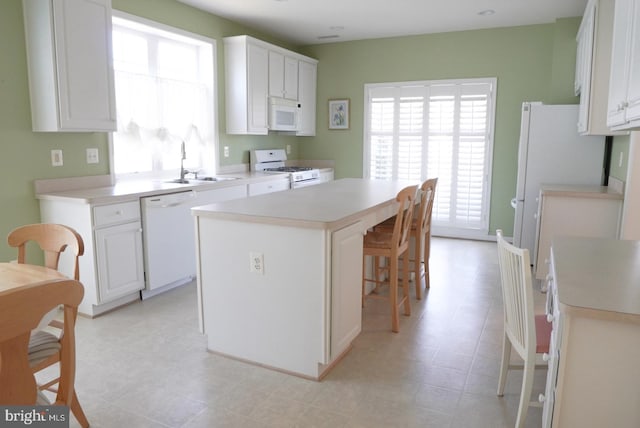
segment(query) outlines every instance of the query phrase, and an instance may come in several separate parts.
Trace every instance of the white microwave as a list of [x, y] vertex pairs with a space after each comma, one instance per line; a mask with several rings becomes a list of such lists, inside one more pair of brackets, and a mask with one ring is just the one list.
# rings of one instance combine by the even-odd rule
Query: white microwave
[[269, 129], [276, 131], [295, 131], [299, 130], [299, 119], [300, 105], [297, 101], [274, 97], [269, 97]]

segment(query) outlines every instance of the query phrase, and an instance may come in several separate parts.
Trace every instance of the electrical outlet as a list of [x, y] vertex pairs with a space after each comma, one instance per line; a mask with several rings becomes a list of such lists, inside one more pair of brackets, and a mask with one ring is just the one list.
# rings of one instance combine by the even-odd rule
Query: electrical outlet
[[224, 157], [227, 158], [229, 157], [229, 146], [224, 146]]
[[286, 145], [286, 152], [287, 154], [291, 154], [291, 145], [287, 144], [289, 145]]
[[99, 153], [97, 148], [87, 148], [86, 151], [86, 160], [87, 164], [95, 164], [99, 163]]
[[622, 167], [623, 161], [623, 152], [620, 152], [619, 155], [618, 167]]
[[62, 150], [58, 149], [53, 149], [55, 150], [51, 150], [51, 162], [52, 166], [63, 166], [63, 154]]
[[259, 274], [264, 275], [264, 257], [262, 253], [256, 252], [250, 252], [249, 256], [250, 260], [250, 272]]

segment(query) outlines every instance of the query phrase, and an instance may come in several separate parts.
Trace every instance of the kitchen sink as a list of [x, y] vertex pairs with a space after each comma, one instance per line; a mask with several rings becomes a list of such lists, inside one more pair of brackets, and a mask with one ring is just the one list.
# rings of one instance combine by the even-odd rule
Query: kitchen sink
[[167, 183], [188, 184], [202, 184], [212, 182], [235, 180], [240, 179], [237, 177], [201, 177], [203, 178], [191, 179], [175, 179], [166, 181]]
[[235, 180], [240, 179], [237, 177], [204, 177], [196, 179], [190, 181], [203, 181], [207, 182], [214, 181], [224, 181]]

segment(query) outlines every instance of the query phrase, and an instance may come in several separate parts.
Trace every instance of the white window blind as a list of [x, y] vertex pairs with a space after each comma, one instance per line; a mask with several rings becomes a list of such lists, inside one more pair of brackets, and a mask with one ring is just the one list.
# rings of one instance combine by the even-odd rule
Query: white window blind
[[113, 134], [114, 170], [116, 175], [131, 174], [166, 175], [180, 169], [181, 145], [185, 141], [187, 157], [183, 163], [188, 170], [215, 172], [215, 161], [217, 133], [215, 119], [214, 88], [214, 41], [156, 26], [148, 22], [143, 23], [119, 17], [113, 17], [113, 44], [118, 130]]
[[475, 233], [486, 234], [488, 230], [490, 176], [496, 79], [473, 79], [469, 80], [412, 82], [365, 85], [366, 109], [364, 169], [366, 177], [378, 179], [402, 179], [420, 181], [433, 177], [438, 177], [432, 222], [435, 229], [444, 235], [472, 237]]

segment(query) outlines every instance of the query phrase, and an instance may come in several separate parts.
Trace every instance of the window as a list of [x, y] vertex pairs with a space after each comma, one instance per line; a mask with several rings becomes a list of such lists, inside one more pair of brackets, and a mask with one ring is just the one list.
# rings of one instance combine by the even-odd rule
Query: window
[[118, 177], [127, 174], [158, 176], [177, 174], [181, 161], [181, 146], [184, 141], [186, 150], [185, 169], [215, 173], [217, 134], [215, 118], [214, 70], [215, 46], [214, 41], [178, 30], [159, 29], [157, 24], [114, 16], [113, 21], [113, 48], [118, 129], [113, 135], [113, 170]]
[[366, 96], [364, 158], [365, 177], [379, 179], [402, 179], [420, 181], [433, 177], [438, 177], [432, 220], [434, 233], [447, 236], [473, 237], [488, 234], [491, 163], [492, 157], [496, 78], [459, 80], [410, 82], [365, 85]]

